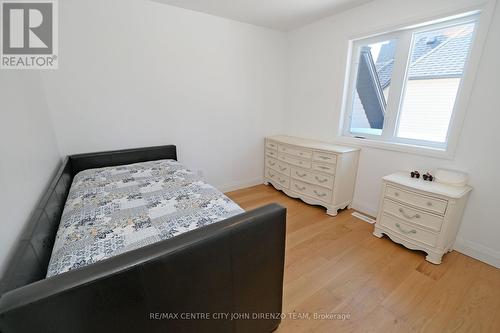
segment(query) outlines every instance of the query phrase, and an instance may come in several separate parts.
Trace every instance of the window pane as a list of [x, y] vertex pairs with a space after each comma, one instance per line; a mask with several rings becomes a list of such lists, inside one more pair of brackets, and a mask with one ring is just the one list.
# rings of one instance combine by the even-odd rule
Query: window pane
[[396, 39], [385, 41], [361, 46], [357, 72], [355, 91], [353, 97], [351, 117], [350, 132], [356, 134], [363, 134], [380, 135], [382, 132], [388, 95], [390, 86], [393, 69], [396, 44]]
[[402, 107], [400, 112], [396, 136], [403, 138], [430, 141], [440, 143], [445, 143], [452, 114], [457, 94], [472, 40], [475, 23], [468, 23], [414, 34], [410, 62]]

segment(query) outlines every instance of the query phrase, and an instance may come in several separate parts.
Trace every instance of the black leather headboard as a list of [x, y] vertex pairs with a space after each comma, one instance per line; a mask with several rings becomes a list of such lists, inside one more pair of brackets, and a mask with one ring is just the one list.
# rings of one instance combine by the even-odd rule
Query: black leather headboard
[[19, 241], [14, 251], [0, 284], [0, 295], [5, 292], [45, 278], [48, 264], [65, 201], [73, 178], [70, 166], [69, 159], [65, 158], [51, 183], [39, 202], [22, 233]]
[[141, 148], [104, 152], [73, 155], [66, 157], [34, 211], [21, 235], [20, 239], [15, 249], [0, 283], [0, 295], [6, 292], [45, 278], [57, 231], [66, 200], [74, 175], [83, 170], [100, 167], [122, 165], [161, 159], [177, 159], [175, 144], [163, 146]]
[[111, 151], [73, 155], [70, 156], [71, 165], [73, 174], [74, 175], [83, 170], [102, 167], [122, 165], [156, 160], [165, 159], [172, 159], [177, 160], [176, 147], [175, 145], [164, 145], [166, 146], [161, 146]]

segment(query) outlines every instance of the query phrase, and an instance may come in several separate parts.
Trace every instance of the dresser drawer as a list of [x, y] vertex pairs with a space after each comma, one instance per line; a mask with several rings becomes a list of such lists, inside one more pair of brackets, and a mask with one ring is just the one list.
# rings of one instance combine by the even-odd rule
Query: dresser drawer
[[266, 166], [279, 172], [284, 174], [288, 176], [290, 176], [290, 166], [287, 164], [277, 160], [277, 159], [272, 158], [268, 157], [266, 159]]
[[294, 167], [291, 167], [291, 177], [299, 180], [331, 189], [333, 188], [334, 180], [334, 176], [326, 175], [313, 172], [309, 170], [306, 170]]
[[276, 171], [272, 169], [268, 168], [266, 168], [265, 175], [268, 179], [285, 188], [289, 188], [290, 182], [290, 178], [287, 176], [283, 175]]
[[380, 224], [394, 232], [395, 236], [396, 235], [402, 236], [409, 239], [417, 241], [426, 245], [434, 247], [437, 243], [438, 235], [434, 233], [417, 228], [414, 225], [408, 224], [402, 220], [396, 218], [386, 214], [382, 214], [381, 220]]
[[431, 229], [435, 231], [440, 231], [443, 221], [442, 217], [411, 208], [403, 204], [393, 201], [389, 199], [384, 199], [383, 212], [389, 213], [407, 222], [411, 223]]
[[329, 203], [331, 202], [332, 198], [332, 191], [319, 186], [309, 184], [296, 180], [292, 178], [290, 182], [291, 187], [290, 188], [295, 191], [306, 195], [312, 198]]
[[337, 157], [335, 154], [331, 153], [322, 152], [318, 151], [314, 151], [313, 153], [312, 160], [315, 161], [329, 163], [335, 164], [337, 159]]
[[266, 140], [266, 146], [267, 148], [277, 150], [278, 146], [278, 144], [276, 142], [268, 140]]
[[414, 206], [443, 215], [446, 211], [447, 205], [447, 201], [411, 192], [389, 185], [386, 186], [385, 195], [386, 197]]
[[272, 157], [277, 158], [278, 156], [278, 155], [277, 151], [272, 149], [266, 148], [265, 151], [266, 155]]
[[312, 162], [312, 169], [315, 170], [331, 174], [335, 174], [336, 166], [335, 164], [320, 163], [316, 162]]
[[294, 165], [297, 166], [305, 168], [310, 168], [311, 166], [311, 162], [306, 160], [302, 160], [302, 159], [291, 156], [286, 154], [282, 154], [280, 153], [278, 157], [278, 159], [284, 162], [286, 162]]
[[307, 149], [292, 146], [282, 145], [278, 145], [278, 151], [280, 152], [289, 154], [295, 156], [307, 159], [310, 159], [312, 156], [312, 151]]

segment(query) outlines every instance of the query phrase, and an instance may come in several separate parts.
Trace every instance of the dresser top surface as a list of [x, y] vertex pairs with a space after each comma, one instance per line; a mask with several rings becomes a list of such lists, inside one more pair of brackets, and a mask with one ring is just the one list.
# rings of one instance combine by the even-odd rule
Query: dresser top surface
[[314, 149], [330, 151], [338, 153], [347, 153], [357, 151], [361, 149], [353, 147], [338, 145], [331, 143], [302, 138], [295, 137], [283, 135], [277, 135], [273, 136], [266, 137], [267, 140], [272, 140], [281, 143], [293, 145]]
[[462, 186], [454, 186], [436, 182], [425, 181], [422, 179], [411, 178], [409, 175], [409, 172], [398, 172], [382, 177], [385, 181], [401, 185], [418, 190], [422, 191], [436, 194], [452, 198], [460, 198], [472, 190], [472, 187], [468, 185]]

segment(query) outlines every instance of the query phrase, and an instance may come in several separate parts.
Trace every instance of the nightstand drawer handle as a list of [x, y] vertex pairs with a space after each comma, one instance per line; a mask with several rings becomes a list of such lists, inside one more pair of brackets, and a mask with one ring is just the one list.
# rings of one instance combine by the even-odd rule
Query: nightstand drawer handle
[[306, 173], [302, 174], [298, 174], [300, 173], [296, 171], [296, 175], [300, 177], [304, 177], [308, 175]]
[[315, 178], [318, 182], [323, 183], [327, 181], [329, 179], [324, 178], [326, 179], [321, 179], [317, 176], [315, 176]]
[[268, 172], [268, 176], [272, 178], [276, 177], [275, 176], [274, 174], [271, 174], [271, 172]]
[[432, 206], [433, 205], [432, 202], [428, 201], [427, 204], [427, 206]]
[[279, 169], [282, 171], [286, 170], [288, 168], [279, 166]]
[[402, 229], [401, 225], [398, 223], [396, 223], [396, 226], [402, 233], [407, 234], [415, 234], [418, 232], [414, 229], [410, 230], [406, 230]]
[[399, 196], [399, 193], [398, 192], [394, 192], [394, 196], [397, 197]]
[[284, 183], [286, 182], [286, 179], [281, 179], [283, 180], [278, 181], [283, 184]]
[[326, 196], [326, 193], [320, 193], [315, 190], [313, 191], [318, 197], [322, 197]]
[[405, 217], [409, 219], [420, 218], [420, 214], [418, 214], [418, 213], [412, 216], [405, 213], [403, 209], [401, 208], [399, 208], [399, 212]]
[[300, 190], [302, 191], [306, 189], [306, 187], [301, 187], [296, 184], [295, 183], [295, 187]]
[[273, 166], [277, 163], [275, 162], [271, 162], [270, 160], [269, 165]]

